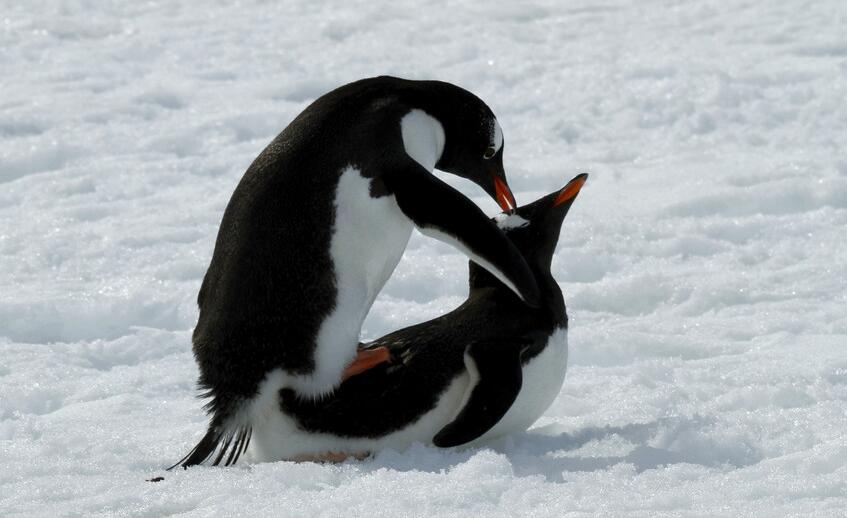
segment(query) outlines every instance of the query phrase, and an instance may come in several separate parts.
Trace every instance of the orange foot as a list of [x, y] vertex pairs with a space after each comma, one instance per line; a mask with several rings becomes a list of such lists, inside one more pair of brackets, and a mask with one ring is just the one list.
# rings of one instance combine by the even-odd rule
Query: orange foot
[[390, 360], [390, 352], [385, 346], [375, 347], [376, 348], [358, 349], [356, 357], [350, 365], [348, 365], [342, 375], [342, 381], [354, 376]]

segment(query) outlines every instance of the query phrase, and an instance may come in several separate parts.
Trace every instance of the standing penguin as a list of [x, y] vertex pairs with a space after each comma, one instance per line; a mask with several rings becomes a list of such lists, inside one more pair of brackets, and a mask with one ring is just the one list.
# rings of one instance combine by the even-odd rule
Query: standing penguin
[[277, 406], [277, 391], [286, 386], [302, 398], [313, 399], [327, 394], [341, 382], [343, 375], [356, 373], [387, 356], [386, 351], [365, 350], [355, 362], [361, 325], [374, 300], [399, 261], [414, 226], [423, 233], [453, 245], [480, 264], [529, 304], [538, 304], [538, 288], [534, 277], [519, 251], [472, 202], [431, 174], [434, 168], [462, 176], [482, 186], [505, 211], [516, 206], [503, 171], [503, 133], [491, 110], [478, 97], [450, 83], [379, 77], [352, 82], [321, 97], [304, 110], [251, 164], [234, 192], [223, 216], [212, 259], [198, 295], [199, 319], [193, 335], [194, 353], [211, 418], [207, 434], [178, 465], [187, 466], [201, 463], [218, 451], [215, 462], [235, 462], [248, 443], [252, 430]]
[[279, 410], [254, 430], [249, 454], [253, 460], [338, 460], [388, 448], [404, 449], [416, 441], [446, 447], [472, 443], [526, 430], [542, 415], [560, 391], [566, 372], [568, 319], [563, 296], [550, 268], [563, 220], [588, 176], [583, 174], [574, 178], [564, 188], [510, 213], [503, 213], [494, 220], [521, 251], [539, 282], [540, 304], [536, 309], [525, 305], [509, 288], [472, 261], [469, 267], [469, 297], [462, 305], [441, 317], [394, 332], [365, 345], [364, 349], [386, 347], [392, 359], [346, 380], [334, 393], [319, 401], [302, 400], [287, 387], [280, 391]]

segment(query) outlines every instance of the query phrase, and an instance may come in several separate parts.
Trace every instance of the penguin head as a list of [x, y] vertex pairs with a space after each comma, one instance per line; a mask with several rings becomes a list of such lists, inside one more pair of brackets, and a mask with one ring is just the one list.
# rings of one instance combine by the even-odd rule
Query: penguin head
[[[513, 211], [503, 212], [492, 219], [521, 252], [541, 285], [543, 277], [551, 278], [550, 267], [559, 238], [561, 227], [565, 217], [587, 179], [588, 175], [584, 173], [575, 177], [562, 188], [531, 203], [519, 207]], [[470, 271], [470, 289], [500, 283], [477, 265], [471, 262]]]
[[440, 157], [435, 166], [437, 169], [466, 178], [480, 185], [498, 204], [505, 212], [516, 208], [515, 199], [508, 185], [503, 165], [504, 138], [501, 128], [491, 109], [480, 99], [466, 90], [451, 85], [449, 96], [442, 96], [442, 111], [437, 118], [442, 124], [445, 135], [445, 145]]

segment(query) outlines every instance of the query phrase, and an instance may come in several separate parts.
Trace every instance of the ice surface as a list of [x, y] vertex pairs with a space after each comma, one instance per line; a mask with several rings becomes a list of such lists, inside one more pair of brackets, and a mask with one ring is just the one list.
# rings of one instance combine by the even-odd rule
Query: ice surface
[[[749, 515], [844, 516], [847, 512], [847, 193], [847, 8], [842, 0], [763, 2], [426, 2], [198, 2], [31, 1], [2, 3], [0, 22], [0, 395], [0, 516], [228, 516], [424, 516]], [[206, 424], [194, 391], [196, 371], [189, 347], [197, 293], [224, 206], [245, 168], [266, 143], [316, 96], [347, 81], [380, 73], [447, 80], [471, 89], [490, 103], [504, 129], [509, 180], [522, 204], [560, 187], [578, 171], [592, 176], [568, 217], [552, 268], [566, 295], [571, 319], [571, 363], [563, 391], [534, 429], [479, 449], [453, 452], [422, 446], [335, 466], [284, 463], [167, 473], [162, 483], [145, 482], [190, 449]], [[464, 299], [466, 261], [449, 247], [416, 235], [365, 325], [365, 338], [441, 314]], [[497, 207], [474, 184], [448, 178], [492, 215]]]

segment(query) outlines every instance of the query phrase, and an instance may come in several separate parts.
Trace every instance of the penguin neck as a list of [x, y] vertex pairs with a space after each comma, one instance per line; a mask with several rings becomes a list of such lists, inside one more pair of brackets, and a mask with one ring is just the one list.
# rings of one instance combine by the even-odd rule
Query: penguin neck
[[540, 293], [540, 309], [532, 309], [525, 305], [512, 290], [507, 287], [490, 273], [475, 263], [469, 261], [469, 296], [477, 295], [486, 290], [493, 290], [497, 295], [513, 301], [517, 305], [532, 311], [542, 311], [548, 314], [553, 324], [557, 327], [567, 327], [566, 309], [563, 296], [560, 287], [550, 272], [550, 267], [539, 264], [530, 259], [528, 263], [537, 281]]
[[415, 108], [411, 110], [402, 117], [400, 122], [403, 145], [406, 153], [414, 160], [431, 173], [440, 159], [445, 148], [445, 133], [443, 125], [434, 117], [422, 109]]

